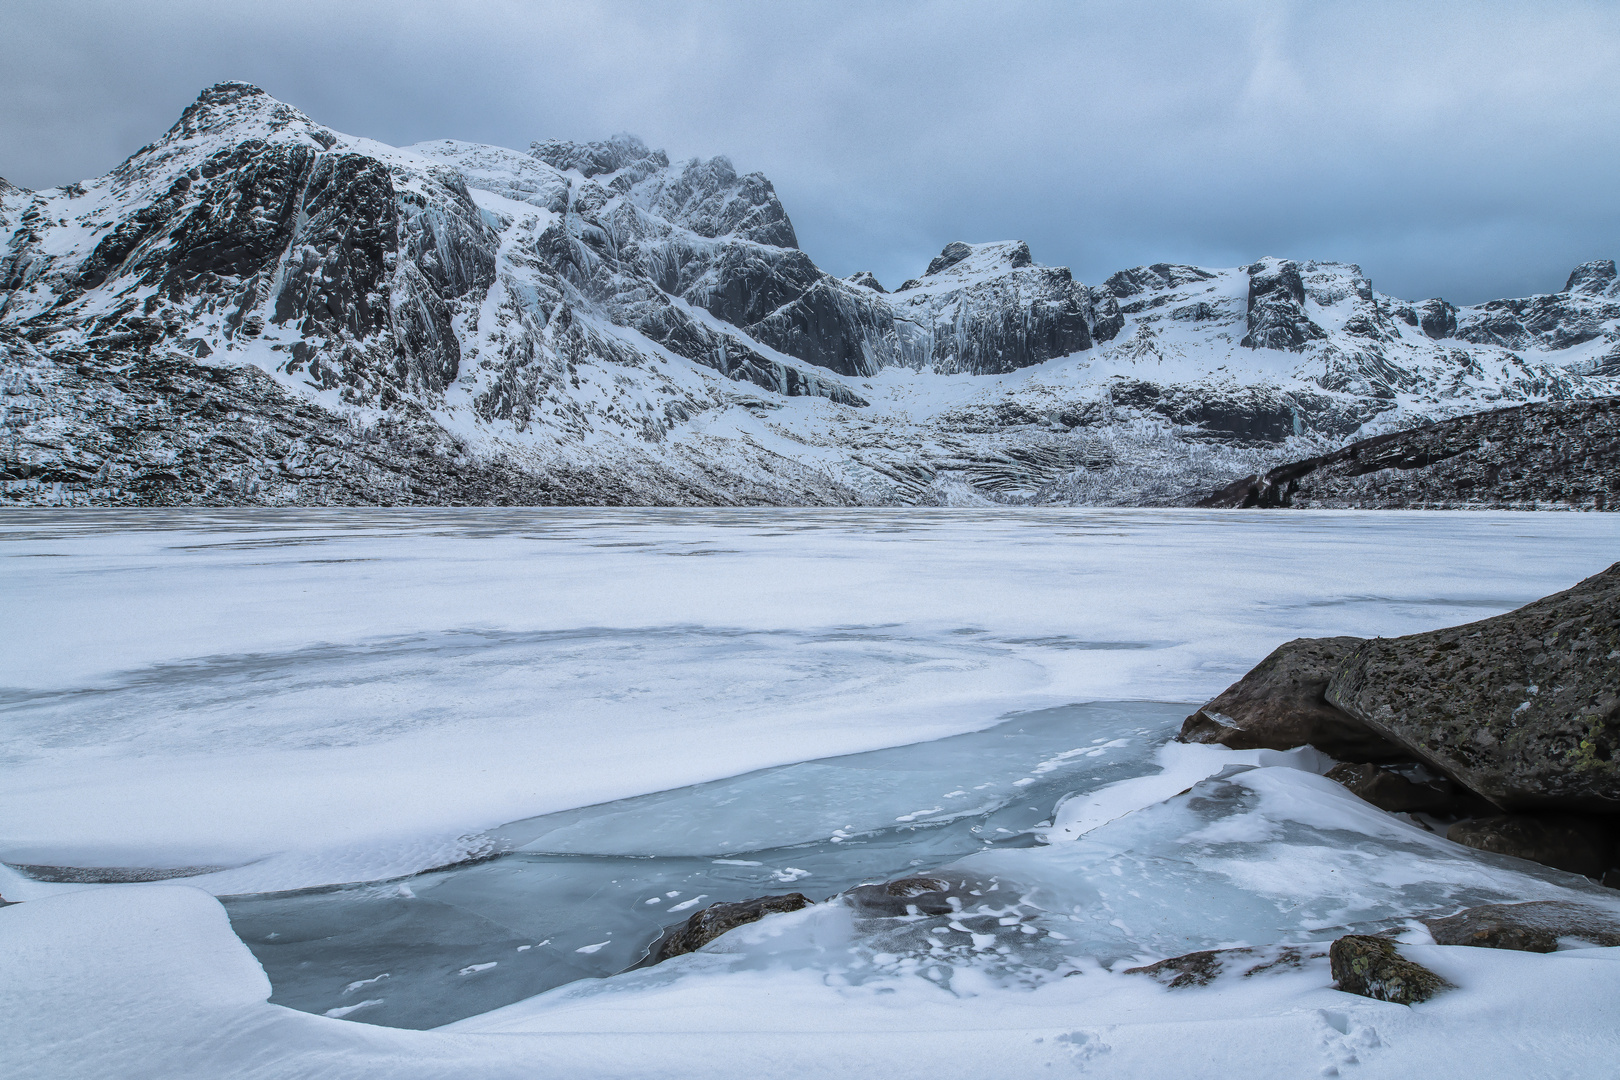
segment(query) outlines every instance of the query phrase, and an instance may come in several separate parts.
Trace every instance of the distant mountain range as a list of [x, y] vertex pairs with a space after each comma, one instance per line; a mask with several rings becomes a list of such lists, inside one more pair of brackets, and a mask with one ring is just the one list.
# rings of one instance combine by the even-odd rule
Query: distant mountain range
[[[626, 135], [596, 143], [537, 142], [527, 152], [444, 140], [401, 149], [331, 131], [255, 87], [229, 82], [207, 89], [164, 136], [103, 177], [38, 193], [0, 182], [0, 481], [11, 504], [628, 503], [679, 504], [1190, 504], [1237, 478], [1326, 454], [1349, 442], [1505, 406], [1544, 401], [1543, 418], [1578, 402], [1620, 394], [1620, 284], [1612, 260], [1579, 265], [1560, 292], [1465, 307], [1384, 296], [1355, 265], [1268, 258], [1227, 270], [1154, 263], [1085, 286], [1066, 269], [1036, 265], [1026, 243], [949, 244], [918, 277], [888, 291], [868, 273], [834, 278], [811, 262], [769, 181], [718, 158], [675, 162]], [[1620, 506], [1620, 479], [1601, 458], [1555, 504]], [[1524, 504], [1482, 484], [1457, 505]]]

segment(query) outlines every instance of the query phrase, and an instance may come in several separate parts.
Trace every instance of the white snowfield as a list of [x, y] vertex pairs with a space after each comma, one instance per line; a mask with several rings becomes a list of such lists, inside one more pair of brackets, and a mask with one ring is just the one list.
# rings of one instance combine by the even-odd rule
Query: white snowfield
[[[1569, 898], [1620, 910], [1612, 895], [1575, 877], [1469, 851], [1368, 806], [1319, 774], [1328, 763], [1313, 751], [1249, 754], [1171, 745], [1158, 751], [1159, 772], [1058, 802], [1041, 845], [984, 850], [953, 865], [978, 879], [1017, 882], [1032, 960], [1020, 968], [992, 935], [950, 929], [930, 958], [862, 940], [843, 905], [829, 902], [737, 930], [699, 953], [608, 980], [585, 980], [431, 1032], [385, 1028], [273, 1006], [267, 979], [211, 895], [395, 878], [477, 852], [480, 832], [517, 819], [805, 760], [982, 730], [1013, 712], [1085, 700], [1203, 701], [1285, 640], [1311, 634], [1397, 635], [1482, 618], [1568, 586], [1615, 561], [1620, 535], [1608, 515], [1133, 511], [472, 511], [13, 514], [0, 524], [8, 632], [0, 645], [0, 862], [38, 866], [220, 869], [175, 881], [83, 886], [2, 872], [0, 963], [0, 1074], [9, 1078], [838, 1076], [995, 1077], [1073, 1070], [1114, 1077], [1610, 1076], [1620, 1060], [1620, 950], [1572, 947], [1549, 956], [1434, 946], [1414, 923], [1404, 950], [1458, 987], [1411, 1010], [1334, 991], [1321, 950], [1334, 927], [1493, 900]], [[1299, 967], [1174, 992], [1125, 968], [1167, 955], [1189, 935], [1223, 944], [1301, 943]], [[1067, 956], [1073, 943], [1123, 942], [1105, 961]]]
[[[1316, 634], [1396, 635], [1482, 618], [1567, 586], [1613, 561], [1618, 529], [1605, 515], [1288, 514], [1180, 511], [518, 511], [99, 513], [3, 522], [9, 635], [0, 649], [0, 685], [8, 688], [0, 795], [0, 860], [53, 866], [239, 866], [198, 884], [223, 894], [392, 877], [465, 856], [459, 839], [508, 821], [819, 757], [910, 743], [986, 727], [1011, 712], [1089, 700], [1207, 700], [1284, 640]], [[0, 896], [36, 887], [0, 879]]]
[[758, 971], [691, 973], [536, 1020], [474, 1030], [404, 1031], [309, 1015], [266, 1003], [269, 984], [215, 902], [199, 890], [175, 886], [120, 886], [12, 907], [0, 915], [0, 1001], [11, 1033], [0, 1044], [0, 1064], [9, 1078], [144, 1080], [251, 1077], [255, 1080], [481, 1078], [723, 1078], [888, 1076], [929, 1080], [1076, 1074], [1137, 1080], [1249, 1077], [1259, 1080], [1343, 1077], [1609, 1077], [1620, 1054], [1614, 990], [1620, 979], [1620, 949], [1588, 949], [1544, 955], [1458, 947], [1406, 946], [1404, 952], [1462, 987], [1413, 1009], [1332, 991], [1321, 961], [1285, 974], [1171, 992], [1151, 980], [1094, 969], [1033, 991], [954, 997], [917, 978], [859, 987], [831, 986], [823, 973]]

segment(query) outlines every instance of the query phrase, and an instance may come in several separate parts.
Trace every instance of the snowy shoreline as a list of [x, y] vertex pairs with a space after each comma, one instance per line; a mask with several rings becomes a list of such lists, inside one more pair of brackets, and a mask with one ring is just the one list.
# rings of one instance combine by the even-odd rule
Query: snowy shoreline
[[[1063, 511], [550, 511], [10, 514], [0, 527], [14, 631], [0, 655], [5, 697], [0, 860], [40, 866], [241, 866], [196, 883], [222, 895], [399, 877], [445, 861], [443, 844], [508, 822], [818, 759], [982, 731], [1012, 713], [1100, 700], [1204, 700], [1286, 638], [1334, 633], [1393, 635], [1470, 621], [1565, 587], [1611, 562], [1619, 535], [1605, 516], [1462, 513]], [[938, 931], [939, 960], [920, 923], [879, 949], [828, 903], [735, 931], [714, 947], [629, 976], [575, 983], [439, 1031], [411, 1033], [267, 1005], [271, 986], [212, 898], [189, 883], [82, 886], [5, 874], [0, 922], [4, 1006], [26, 1034], [0, 1056], [15, 1076], [506, 1076], [548, 1067], [586, 1075], [838, 1075], [875, 1065], [898, 1075], [977, 1076], [1063, 1064], [1110, 1076], [1325, 1075], [1352, 1065], [1364, 1076], [1590, 1070], [1620, 1055], [1613, 1004], [1620, 950], [1575, 950], [1540, 956], [1410, 943], [1406, 951], [1462, 988], [1411, 1010], [1331, 991], [1322, 960], [1277, 976], [1172, 992], [1123, 969], [1191, 942], [1265, 944], [1492, 898], [1604, 897], [1566, 875], [1459, 848], [1367, 806], [1310, 768], [1203, 747], [1178, 748], [1211, 758], [1183, 777], [1170, 758], [1123, 818], [1096, 797], [1061, 800], [1044, 845], [985, 850], [960, 864], [986, 881], [1019, 883], [1018, 912]], [[390, 993], [386, 980], [352, 994], [354, 1006]], [[1105, 966], [1094, 959], [1109, 934], [1119, 939]], [[1076, 752], [1103, 736], [1075, 730]]]

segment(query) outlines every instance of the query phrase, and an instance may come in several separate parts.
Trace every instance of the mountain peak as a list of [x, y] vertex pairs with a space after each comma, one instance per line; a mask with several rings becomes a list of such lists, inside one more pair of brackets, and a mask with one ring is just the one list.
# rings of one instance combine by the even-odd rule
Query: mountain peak
[[899, 288], [901, 292], [927, 285], [939, 283], [944, 287], [955, 287], [952, 283], [960, 284], [961, 279], [999, 274], [1035, 265], [1026, 241], [993, 241], [977, 244], [953, 242], [944, 247], [939, 255], [933, 258], [921, 277], [904, 282]]
[[1617, 287], [1617, 274], [1615, 261], [1611, 259], [1587, 261], [1572, 269], [1563, 292], [1597, 295], [1614, 294]]
[[633, 165], [645, 162], [656, 169], [669, 166], [667, 154], [662, 150], [651, 150], [639, 137], [621, 132], [605, 140], [580, 142], [553, 139], [531, 143], [531, 155], [562, 171], [574, 170], [589, 178], [608, 173], [614, 173]]
[[932, 276], [965, 263], [971, 264], [966, 269], [974, 270], [997, 269], [1014, 269], [1031, 265], [1033, 261], [1026, 241], [1002, 241], [971, 245], [960, 241], [947, 244], [940, 254], [931, 261], [923, 276]]
[[267, 137], [286, 132], [296, 136], [306, 136], [323, 147], [329, 147], [337, 141], [338, 136], [294, 107], [278, 100], [259, 87], [244, 82], [226, 81], [208, 87], [184, 110], [176, 123], [165, 135], [163, 142], [184, 141], [229, 128], [238, 129], [243, 137]]

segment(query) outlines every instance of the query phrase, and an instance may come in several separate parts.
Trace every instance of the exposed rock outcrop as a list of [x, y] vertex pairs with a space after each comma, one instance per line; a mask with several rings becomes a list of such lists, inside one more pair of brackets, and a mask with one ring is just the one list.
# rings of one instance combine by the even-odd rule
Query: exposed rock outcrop
[[1301, 351], [1308, 342], [1326, 337], [1326, 333], [1305, 312], [1306, 295], [1298, 264], [1292, 261], [1267, 259], [1248, 267], [1247, 333], [1240, 343], [1247, 347]]
[[1001, 374], [1091, 348], [1096, 317], [1090, 291], [1074, 279], [1068, 268], [1034, 265], [1027, 243], [1018, 242], [971, 245], [953, 242], [932, 260], [922, 278], [905, 281], [887, 300], [896, 321], [896, 331], [915, 350], [916, 366], [927, 366], [940, 373]]
[[1599, 818], [1551, 814], [1538, 815], [1516, 814], [1470, 818], [1451, 825], [1445, 834], [1449, 840], [1477, 849], [1524, 859], [1595, 878], [1620, 864], [1616, 829], [1609, 821]]
[[1287, 464], [1238, 481], [1198, 502], [1199, 506], [1217, 508], [1534, 508], [1542, 506], [1620, 511], [1620, 398], [1612, 398], [1534, 403], [1456, 418], [1358, 441], [1333, 452]]
[[1125, 969], [1124, 974], [1140, 974], [1155, 979], [1170, 989], [1184, 989], [1205, 986], [1225, 975], [1251, 977], [1300, 969], [1307, 961], [1321, 958], [1326, 953], [1299, 946], [1270, 946], [1259, 948], [1241, 948], [1199, 951], [1160, 961], [1150, 965]]
[[919, 914], [929, 916], [945, 915], [963, 909], [968, 891], [967, 881], [961, 879], [955, 884], [942, 877], [924, 875], [902, 878], [883, 883], [858, 886], [841, 893], [842, 898], [859, 913], [868, 917], [894, 917]]
[[1370, 764], [1344, 764], [1337, 765], [1325, 775], [1338, 782], [1364, 800], [1388, 812], [1424, 812], [1439, 815], [1452, 816], [1471, 811], [1489, 810], [1489, 804], [1446, 778], [1429, 775], [1414, 778], [1410, 773], [1422, 771], [1420, 766], [1410, 766], [1405, 770]]
[[1423, 634], [1363, 642], [1337, 669], [1325, 694], [1329, 703], [1506, 810], [1620, 813], [1620, 633], [1620, 563], [1571, 588], [1495, 618]]
[[1394, 942], [1384, 937], [1360, 935], [1348, 935], [1333, 942], [1329, 951], [1332, 973], [1338, 988], [1342, 991], [1396, 1004], [1411, 1005], [1425, 1001], [1451, 986], [1446, 980], [1424, 967], [1401, 956]]
[[638, 967], [656, 964], [675, 957], [696, 951], [728, 931], [759, 920], [768, 915], [796, 911], [811, 905], [811, 901], [799, 892], [784, 895], [760, 897], [736, 902], [723, 902], [710, 905], [696, 912], [685, 922], [669, 928], [650, 948], [648, 956]]
[[1279, 647], [1239, 681], [1188, 717], [1178, 737], [1184, 742], [1218, 744], [1234, 749], [1266, 749], [1285, 750], [1308, 744], [1339, 760], [1356, 762], [1404, 760], [1411, 754], [1326, 700], [1325, 692], [1336, 669], [1363, 641], [1353, 637], [1298, 639]]
[[1599, 878], [1620, 869], [1620, 563], [1570, 589], [1492, 619], [1395, 639], [1299, 639], [1277, 649], [1245, 677], [1186, 719], [1179, 739], [1246, 749], [1287, 749], [1307, 743], [1343, 761], [1328, 774], [1362, 798], [1390, 812], [1421, 812], [1452, 820], [1447, 836], [1458, 843]]
[[1440, 945], [1471, 946], [1547, 953], [1557, 949], [1561, 939], [1598, 947], [1620, 947], [1620, 916], [1577, 904], [1555, 901], [1535, 901], [1525, 903], [1477, 906], [1450, 916], [1423, 920], [1435, 942]]

